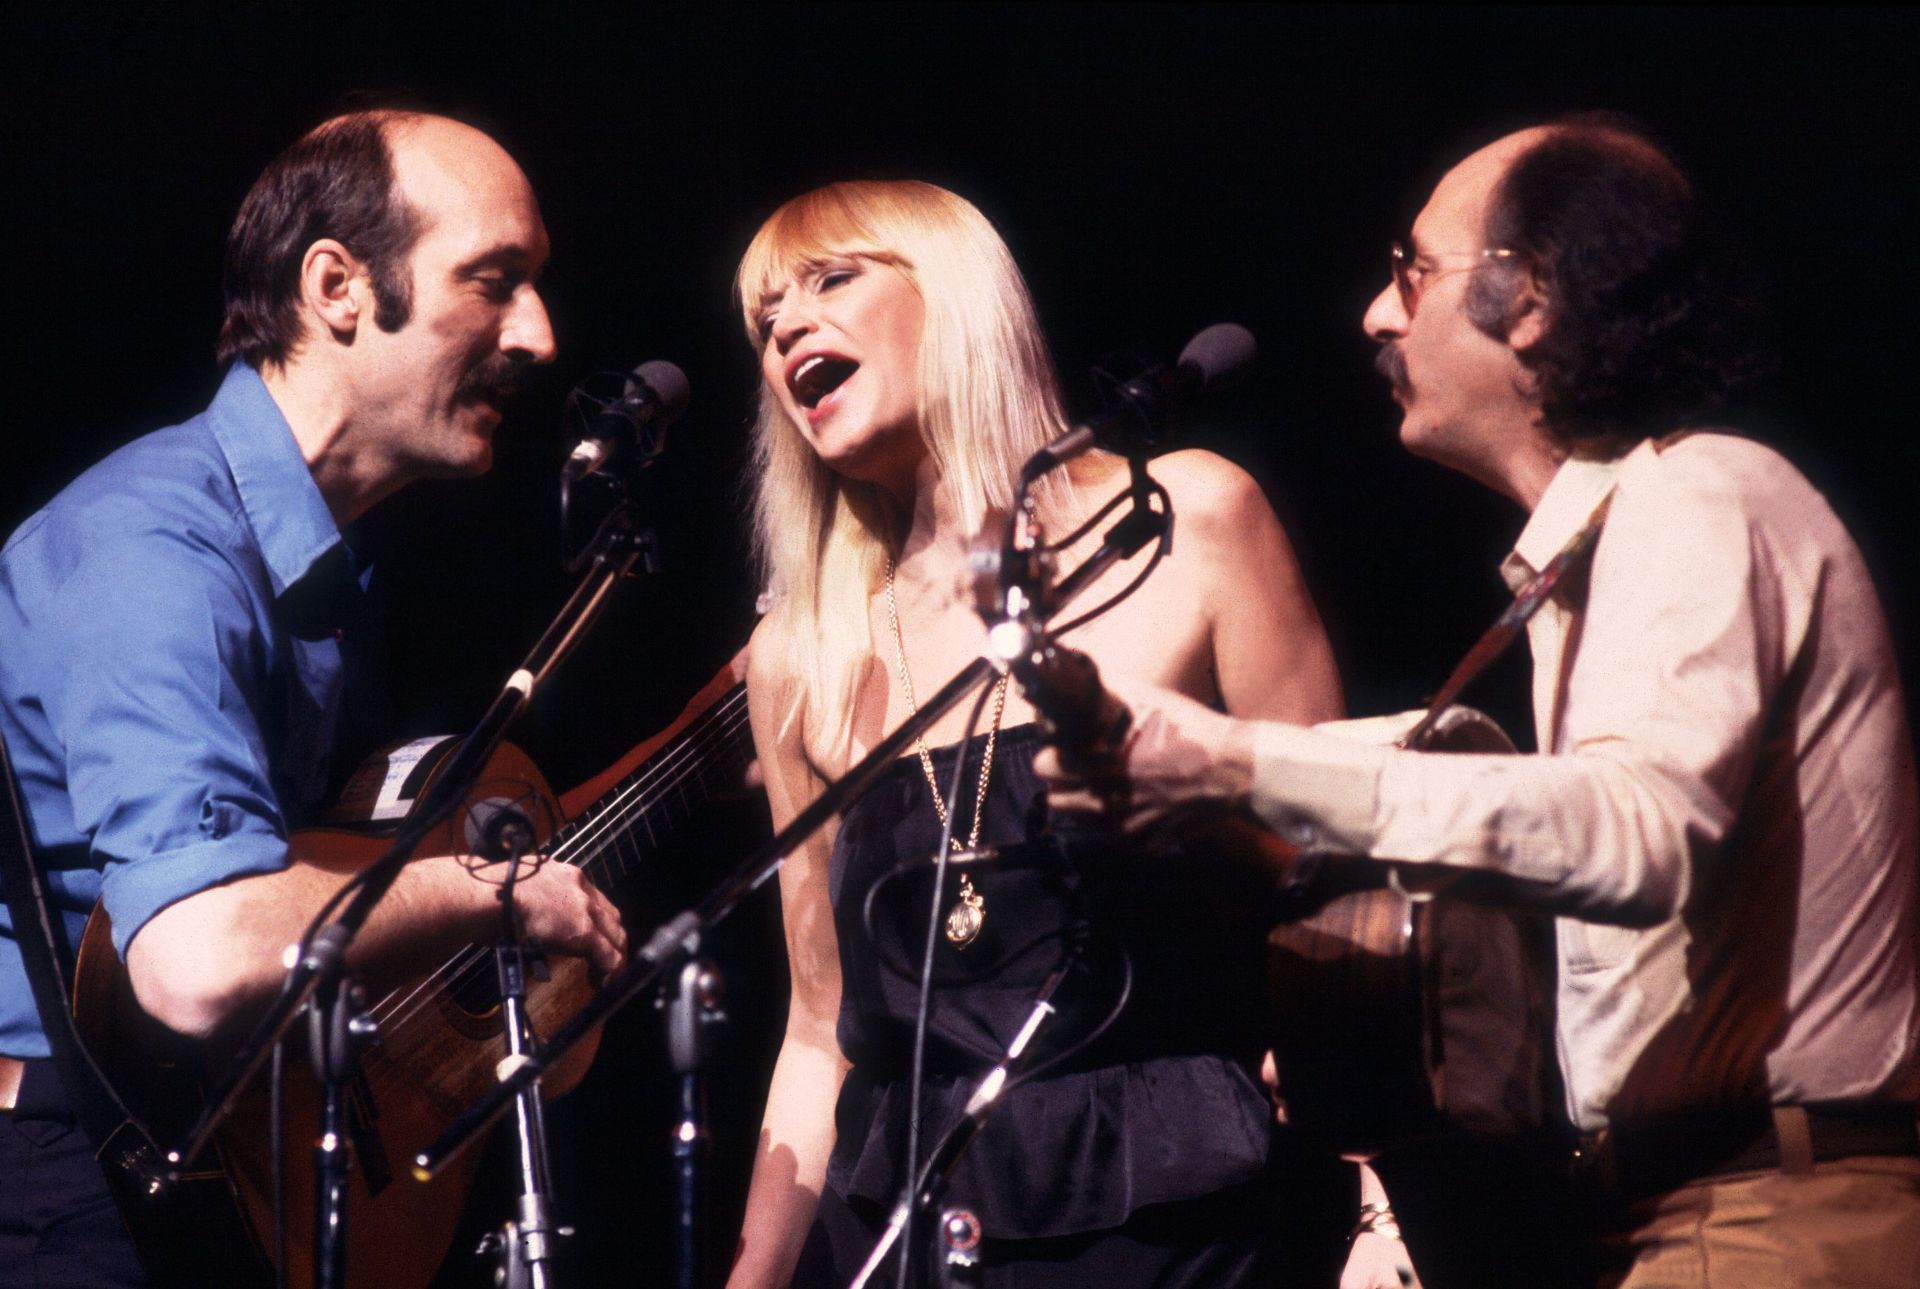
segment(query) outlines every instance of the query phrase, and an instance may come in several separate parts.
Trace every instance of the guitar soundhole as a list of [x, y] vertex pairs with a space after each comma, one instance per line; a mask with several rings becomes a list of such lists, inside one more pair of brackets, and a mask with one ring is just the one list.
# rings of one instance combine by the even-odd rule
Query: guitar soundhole
[[492, 1019], [497, 1012], [501, 1002], [496, 962], [491, 951], [475, 950], [461, 956], [459, 966], [448, 989], [448, 999], [458, 1009], [476, 1019]]

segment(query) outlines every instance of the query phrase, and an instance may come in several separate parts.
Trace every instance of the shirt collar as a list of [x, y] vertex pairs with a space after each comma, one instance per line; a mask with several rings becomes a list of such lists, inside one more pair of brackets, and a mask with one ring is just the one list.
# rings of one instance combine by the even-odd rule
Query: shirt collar
[[246, 517], [267, 565], [276, 599], [307, 574], [341, 539], [340, 531], [315, 482], [289, 426], [256, 370], [245, 363], [232, 364], [209, 410], [210, 428], [227, 462]]
[[1588, 460], [1569, 457], [1558, 467], [1511, 551], [1499, 567], [1503, 579], [1516, 593], [1588, 524], [1600, 502], [1610, 494], [1625, 463], [1637, 454], [1654, 450], [1650, 442], [1643, 442], [1623, 457], [1606, 460]]

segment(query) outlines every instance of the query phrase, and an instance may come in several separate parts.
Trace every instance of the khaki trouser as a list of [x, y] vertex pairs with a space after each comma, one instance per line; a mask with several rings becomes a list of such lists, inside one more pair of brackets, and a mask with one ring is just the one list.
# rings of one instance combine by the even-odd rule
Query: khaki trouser
[[1920, 1158], [1858, 1157], [1814, 1164], [1808, 1173], [1752, 1172], [1709, 1178], [1633, 1205], [1625, 1212], [1626, 1228], [1599, 1243], [1601, 1289], [1916, 1289], [1920, 1284]]

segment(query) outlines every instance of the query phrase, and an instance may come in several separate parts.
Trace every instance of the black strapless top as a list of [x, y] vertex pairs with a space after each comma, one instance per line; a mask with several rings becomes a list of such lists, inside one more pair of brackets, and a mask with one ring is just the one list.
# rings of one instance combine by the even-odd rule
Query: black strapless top
[[[979, 840], [1014, 858], [968, 869], [986, 904], [981, 938], [962, 950], [938, 939], [923, 1096], [922, 1158], [956, 1118], [972, 1089], [1025, 1021], [1043, 980], [1076, 942], [1096, 971], [1075, 974], [1042, 1038], [1041, 1059], [1090, 1032], [1118, 996], [1121, 949], [1133, 966], [1130, 1000], [1116, 1023], [1087, 1049], [1009, 1093], [954, 1173], [948, 1199], [973, 1207], [989, 1237], [1028, 1238], [1110, 1229], [1145, 1205], [1202, 1196], [1255, 1178], [1265, 1166], [1272, 1112], [1256, 1078], [1263, 1010], [1263, 945], [1272, 883], [1258, 874], [1233, 874], [1197, 855], [1124, 856], [1103, 852], [1048, 824], [1043, 787], [1031, 768], [1038, 734], [1025, 725], [1001, 732]], [[889, 1208], [904, 1185], [910, 1046], [921, 957], [940, 825], [917, 757], [892, 765], [844, 812], [830, 863], [830, 888], [844, 981], [838, 1038], [853, 1067], [840, 1097], [828, 1183], [849, 1200]], [[984, 737], [967, 744], [958, 838], [968, 835]], [[959, 746], [934, 751], [935, 772], [945, 786]], [[863, 904], [877, 881], [872, 936], [864, 925]], [[922, 862], [908, 876], [888, 878], [906, 862]]]

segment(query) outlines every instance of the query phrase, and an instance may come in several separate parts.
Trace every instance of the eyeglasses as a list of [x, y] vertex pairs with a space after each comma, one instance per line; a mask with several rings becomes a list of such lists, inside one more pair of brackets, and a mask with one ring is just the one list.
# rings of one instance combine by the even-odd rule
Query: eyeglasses
[[[1436, 252], [1413, 256], [1396, 240], [1391, 246], [1392, 277], [1404, 312], [1409, 319], [1414, 315], [1421, 292], [1430, 280], [1448, 273], [1470, 271], [1484, 266], [1488, 263], [1512, 258], [1518, 253], [1509, 248], [1488, 248], [1475, 252]], [[1429, 267], [1430, 262], [1443, 258], [1472, 258], [1475, 262], [1449, 268]]]

